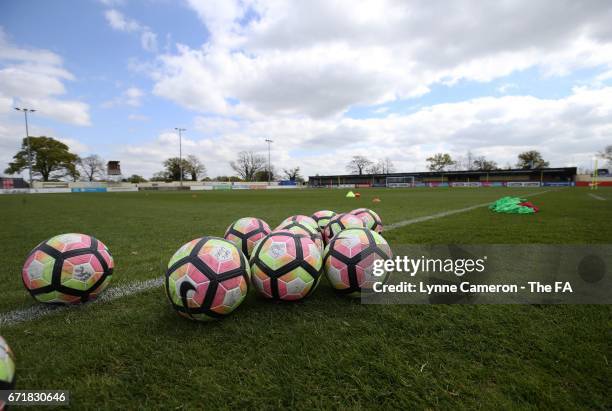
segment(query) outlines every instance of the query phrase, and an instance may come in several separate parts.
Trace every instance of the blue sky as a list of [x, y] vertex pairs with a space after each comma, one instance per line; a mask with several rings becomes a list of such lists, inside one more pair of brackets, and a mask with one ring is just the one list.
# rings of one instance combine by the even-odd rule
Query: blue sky
[[0, 2], [0, 166], [4, 169], [23, 135], [23, 118], [11, 107], [25, 104], [40, 110], [31, 117], [32, 135], [47, 134], [66, 141], [78, 155], [98, 154], [107, 159], [121, 159], [125, 174], [137, 173], [148, 177], [160, 170], [163, 159], [178, 153], [173, 127], [186, 127], [185, 152], [202, 158], [210, 176], [230, 174], [229, 162], [241, 150], [266, 153], [265, 138], [273, 138], [273, 160], [278, 171], [298, 164], [305, 175], [343, 172], [350, 155], [366, 155], [374, 161], [389, 157], [398, 170], [424, 170], [428, 155], [444, 151], [461, 160], [469, 150], [504, 165], [513, 163], [519, 151], [538, 148], [553, 165], [588, 167], [594, 153], [611, 143], [612, 34], [608, 26], [611, 8], [603, 2], [585, 2], [578, 14], [562, 2], [549, 2], [550, 7], [525, 8], [527, 1], [498, 7], [487, 2], [452, 2], [461, 12], [450, 16], [442, 7], [419, 1], [402, 2], [292, 2], [129, 0], [82, 1], [66, 0], [50, 2], [28, 0]]

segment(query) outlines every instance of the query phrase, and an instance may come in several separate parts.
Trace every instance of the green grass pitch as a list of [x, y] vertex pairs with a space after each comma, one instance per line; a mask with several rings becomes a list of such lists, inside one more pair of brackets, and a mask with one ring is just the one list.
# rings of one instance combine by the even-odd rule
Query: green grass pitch
[[[0, 330], [17, 355], [18, 389], [65, 389], [71, 391], [71, 406], [76, 409], [170, 409], [269, 408], [324, 409], [421, 408], [476, 408], [611, 409], [610, 335], [612, 312], [609, 306], [410, 306], [373, 306], [336, 296], [324, 279], [314, 295], [299, 304], [278, 304], [258, 298], [252, 290], [244, 304], [227, 319], [201, 325], [181, 318], [171, 309], [161, 287], [103, 304], [90, 304], [21, 324], [4, 326]], [[273, 227], [289, 215], [328, 209], [346, 211], [362, 206], [376, 209], [386, 224], [492, 201], [502, 196], [549, 191], [532, 199], [543, 211], [535, 215], [497, 215], [483, 208], [410, 225], [383, 234], [390, 244], [415, 243], [507, 243], [612, 244], [612, 190], [600, 189], [596, 194], [608, 201], [595, 200], [586, 189], [460, 189], [364, 189], [360, 200], [344, 198], [343, 190], [172, 192], [33, 195], [8, 195], [0, 197], [3, 220], [0, 232], [0, 313], [36, 305], [21, 284], [20, 270], [28, 251], [41, 241], [59, 233], [80, 232], [93, 235], [106, 243], [117, 262], [112, 287], [161, 276], [169, 258], [182, 243], [204, 235], [221, 235], [231, 222], [242, 216], [262, 217]], [[376, 195], [383, 202], [371, 204]]]

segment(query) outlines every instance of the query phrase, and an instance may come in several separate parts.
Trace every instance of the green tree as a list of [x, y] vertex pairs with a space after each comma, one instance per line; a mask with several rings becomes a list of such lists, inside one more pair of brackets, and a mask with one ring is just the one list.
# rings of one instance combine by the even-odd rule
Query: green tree
[[531, 150], [522, 153], [518, 155], [518, 159], [517, 168], [526, 169], [535, 169], [544, 168], [549, 166], [549, 162], [544, 160], [539, 152], [535, 150]]
[[[79, 159], [77, 155], [70, 152], [67, 145], [51, 137], [42, 136], [38, 137], [30, 137], [30, 143], [32, 163], [32, 172], [35, 177], [37, 176], [48, 182], [50, 178], [62, 178], [68, 176], [74, 179], [78, 178], [79, 174], [76, 167]], [[9, 163], [9, 167], [4, 172], [8, 174], [16, 174], [28, 169], [28, 138], [23, 138], [21, 150], [16, 153], [13, 157], [13, 162]]]
[[134, 183], [134, 184], [146, 182], [148, 181], [143, 177], [139, 175], [133, 174], [133, 175], [128, 178], [127, 177], [127, 182]]
[[245, 181], [240, 178], [236, 176], [218, 176], [214, 178], [213, 181], [222, 182], [240, 182]]
[[447, 168], [455, 164], [455, 161], [453, 161], [451, 156], [447, 153], [438, 153], [433, 156], [426, 159], [427, 162], [429, 162], [428, 169], [431, 171], [443, 171]]
[[161, 171], [156, 173], [155, 173], [150, 180], [150, 181], [155, 182], [168, 182], [172, 181], [172, 177], [165, 171]]
[[173, 181], [177, 181], [181, 180], [181, 170], [182, 168], [183, 180], [186, 180], [186, 176], [189, 174], [190, 166], [188, 160], [184, 159], [180, 160], [178, 156], [165, 160], [163, 164], [165, 168], [165, 171], [169, 180]]

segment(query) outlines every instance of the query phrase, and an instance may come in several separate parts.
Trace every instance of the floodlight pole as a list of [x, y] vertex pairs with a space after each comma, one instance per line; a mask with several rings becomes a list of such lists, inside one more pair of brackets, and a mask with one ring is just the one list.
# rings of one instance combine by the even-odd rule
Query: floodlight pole
[[23, 111], [25, 119], [26, 136], [27, 146], [28, 165], [29, 173], [29, 185], [32, 189], [32, 166], [31, 149], [29, 132], [28, 125], [28, 112], [32, 113], [36, 111], [35, 109], [31, 109], [22, 107], [13, 107], [19, 111]]
[[180, 185], [182, 188], [183, 184], [183, 176], [182, 149], [182, 132], [187, 130], [184, 128], [176, 128], [174, 129], [178, 131], [179, 139], [179, 160], [180, 180]]
[[270, 185], [271, 179], [271, 165], [270, 146], [273, 141], [271, 139], [267, 139], [265, 140], [268, 144], [268, 185]]

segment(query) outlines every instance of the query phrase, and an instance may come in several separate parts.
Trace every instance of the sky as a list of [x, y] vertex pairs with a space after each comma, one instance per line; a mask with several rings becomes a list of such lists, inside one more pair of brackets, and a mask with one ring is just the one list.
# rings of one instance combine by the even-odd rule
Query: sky
[[484, 156], [501, 166], [516, 165], [518, 152], [537, 149], [552, 166], [592, 167], [593, 155], [612, 142], [612, 5], [609, 0], [432, 1], [428, 0], [324, 0], [294, 1], [272, 0], [7, 0], [0, 2], [0, 173], [6, 168], [25, 134], [23, 114], [14, 110], [15, 105], [37, 109], [30, 117], [30, 135], [48, 135], [63, 141], [78, 155], [98, 154], [106, 160], [121, 160], [123, 174], [149, 176], [163, 169], [162, 160], [178, 155], [178, 136], [173, 128], [184, 128], [183, 155], [194, 154], [205, 163], [210, 177], [234, 174], [228, 164], [243, 149], [267, 156], [266, 139], [271, 139], [271, 160], [277, 170], [299, 166], [303, 175], [346, 173], [346, 164], [353, 155], [364, 155], [374, 161], [389, 157], [397, 171], [422, 171], [427, 167], [426, 158], [438, 152], [449, 152], [453, 157]]

